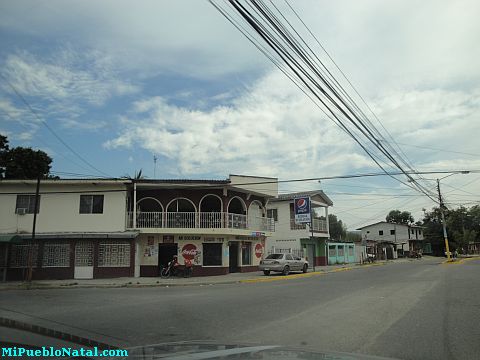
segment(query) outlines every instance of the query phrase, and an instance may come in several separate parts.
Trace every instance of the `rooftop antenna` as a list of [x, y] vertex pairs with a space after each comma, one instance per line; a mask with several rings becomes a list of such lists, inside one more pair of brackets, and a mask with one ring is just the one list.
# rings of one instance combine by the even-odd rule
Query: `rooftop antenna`
[[156, 176], [156, 167], [157, 159], [158, 159], [156, 155], [154, 154], [153, 153], [154, 168], [154, 175], [153, 177], [155, 180]]

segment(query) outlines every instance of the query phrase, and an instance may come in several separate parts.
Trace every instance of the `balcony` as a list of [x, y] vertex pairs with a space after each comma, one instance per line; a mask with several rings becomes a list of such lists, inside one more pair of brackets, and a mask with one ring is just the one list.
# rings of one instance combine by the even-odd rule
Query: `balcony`
[[[313, 231], [316, 232], [324, 233], [328, 233], [326, 220], [320, 219], [313, 219]], [[308, 229], [310, 232], [309, 224], [300, 224], [296, 224], [294, 219], [290, 219], [290, 229], [293, 230], [304, 230]]]
[[[260, 217], [255, 217], [238, 214], [222, 212], [163, 212], [137, 212], [136, 229], [143, 229], [165, 228], [176, 229], [221, 229], [223, 228], [245, 230], [274, 232], [274, 220], [270, 218]], [[130, 229], [133, 228], [133, 212], [127, 212], [126, 227]]]

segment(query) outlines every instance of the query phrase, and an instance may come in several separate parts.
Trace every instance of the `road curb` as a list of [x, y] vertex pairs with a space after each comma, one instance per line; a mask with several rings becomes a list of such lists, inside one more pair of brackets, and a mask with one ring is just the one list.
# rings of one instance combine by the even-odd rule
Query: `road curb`
[[10, 286], [3, 288], [0, 285], [0, 291], [21, 290], [41, 290], [64, 289], [72, 289], [103, 288], [137, 288], [158, 287], [162, 287], [166, 288], [171, 287], [194, 286], [207, 286], [229, 284], [234, 284], [245, 283], [243, 284], [288, 280], [318, 276], [339, 272], [354, 270], [376, 266], [381, 266], [392, 263], [396, 263], [393, 261], [381, 261], [376, 263], [366, 264], [358, 264], [354, 266], [347, 266], [330, 270], [323, 270], [301, 274], [293, 274], [288, 276], [264, 278], [253, 278], [240, 280], [230, 280], [209, 282], [209, 281], [202, 282], [170, 283], [146, 283], [142, 284], [130, 283], [114, 284], [116, 283], [106, 284], [87, 284], [69, 283], [57, 285], [51, 284], [32, 284], [28, 285], [24, 283], [14, 287]]

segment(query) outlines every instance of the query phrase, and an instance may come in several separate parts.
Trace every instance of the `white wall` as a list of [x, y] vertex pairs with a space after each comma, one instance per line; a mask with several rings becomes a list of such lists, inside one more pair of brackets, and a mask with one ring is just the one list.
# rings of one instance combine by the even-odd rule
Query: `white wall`
[[309, 238], [311, 235], [308, 228], [304, 229], [294, 230], [290, 229], [290, 201], [276, 201], [268, 204], [266, 209], [277, 209], [278, 216], [278, 220], [275, 224], [275, 231], [273, 235], [266, 240], [266, 250], [270, 251], [273, 246], [277, 248], [295, 248], [299, 249], [301, 247], [300, 240], [302, 238]]
[[[105, 184], [99, 183], [95, 185], [86, 183], [75, 184], [55, 183], [43, 183], [40, 188], [40, 193], [54, 191], [69, 192], [73, 191], [82, 193], [41, 194], [40, 203], [40, 210], [37, 216], [37, 225], [36, 229], [38, 233], [61, 232], [102, 232], [125, 231], [126, 197], [126, 191], [110, 192], [101, 193], [96, 191], [119, 190], [126, 190], [125, 186], [121, 184]], [[35, 184], [31, 182], [23, 184], [12, 184], [5, 181], [0, 183], [0, 193], [14, 193], [9, 195], [0, 194], [0, 233], [32, 233], [33, 214], [19, 215], [15, 213], [17, 192], [35, 194]], [[82, 194], [104, 195], [104, 201], [103, 214], [79, 214], [80, 198]]]

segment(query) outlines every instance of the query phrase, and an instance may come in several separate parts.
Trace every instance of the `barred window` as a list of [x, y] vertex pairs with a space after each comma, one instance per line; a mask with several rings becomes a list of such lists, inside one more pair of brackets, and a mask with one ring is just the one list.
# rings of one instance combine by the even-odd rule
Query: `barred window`
[[354, 256], [354, 248], [353, 246], [349, 246], [348, 248], [349, 254], [350, 257]]
[[43, 258], [42, 267], [70, 267], [70, 243], [45, 243], [43, 247]]
[[10, 257], [10, 268], [24, 268], [28, 267], [29, 248], [32, 246], [32, 264], [35, 268], [37, 264], [38, 252], [38, 244], [31, 245], [29, 244], [13, 244], [11, 248]]
[[104, 196], [105, 195], [80, 195], [80, 208], [79, 210], [80, 214], [103, 214]]
[[275, 222], [278, 222], [278, 209], [268, 209], [267, 212], [267, 218], [273, 218]]
[[130, 244], [127, 242], [116, 242], [102, 242], [99, 244], [99, 248], [98, 267], [130, 267]]
[[[34, 195], [17, 195], [16, 202], [16, 207], [15, 211], [18, 215], [19, 209], [23, 209], [24, 213], [31, 214], [33, 214], [35, 210], [35, 200], [36, 196]], [[40, 196], [39, 194], [38, 201], [37, 214], [39, 213], [40, 205]]]

